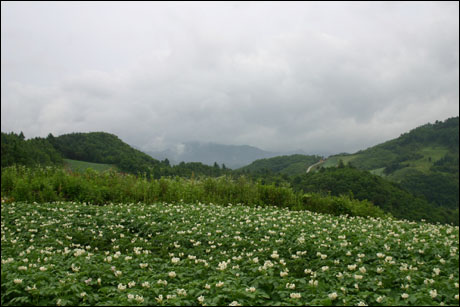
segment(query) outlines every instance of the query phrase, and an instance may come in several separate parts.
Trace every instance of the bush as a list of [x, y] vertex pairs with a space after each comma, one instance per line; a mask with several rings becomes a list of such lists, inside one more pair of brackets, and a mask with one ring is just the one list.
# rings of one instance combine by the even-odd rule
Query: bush
[[27, 168], [20, 166], [13, 166], [2, 169], [2, 196], [11, 196], [17, 200], [44, 202], [62, 200], [87, 202], [97, 205], [126, 202], [136, 203], [140, 201], [145, 203], [164, 202], [187, 202], [194, 203], [201, 202], [225, 205], [238, 203], [250, 206], [273, 206], [298, 210], [308, 210], [336, 215], [383, 216], [383, 212], [368, 201], [359, 201], [346, 196], [328, 196], [317, 194], [306, 194], [296, 193], [289, 186], [264, 185], [260, 182], [255, 183], [242, 176], [236, 179], [224, 176], [216, 178], [205, 177], [196, 179], [172, 178], [149, 179], [127, 174], [122, 174], [111, 171], [99, 173], [89, 169], [83, 173], [76, 173], [56, 167], [45, 167]]

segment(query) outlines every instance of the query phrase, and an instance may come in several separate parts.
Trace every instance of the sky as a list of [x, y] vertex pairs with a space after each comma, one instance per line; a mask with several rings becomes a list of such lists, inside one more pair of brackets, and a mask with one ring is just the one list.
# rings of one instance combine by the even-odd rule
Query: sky
[[27, 138], [76, 132], [104, 131], [115, 134], [129, 144], [146, 151], [162, 150], [192, 141], [239, 145], [247, 144], [271, 151], [281, 152], [301, 149], [310, 153], [328, 153], [355, 152], [394, 138], [418, 126], [459, 115], [459, 2], [449, 2], [162, 2], [15, 2], [1, 1], [1, 132], [23, 132]]

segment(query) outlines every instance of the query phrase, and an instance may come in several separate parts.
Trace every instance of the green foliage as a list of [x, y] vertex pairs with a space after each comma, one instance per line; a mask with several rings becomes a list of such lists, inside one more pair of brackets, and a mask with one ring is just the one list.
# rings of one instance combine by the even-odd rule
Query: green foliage
[[400, 185], [409, 191], [413, 191], [417, 194], [425, 198], [430, 202], [437, 204], [439, 206], [446, 207], [454, 209], [459, 207], [459, 181], [458, 176], [453, 176], [438, 172], [428, 175], [421, 172], [413, 172], [405, 176]]
[[[368, 202], [362, 202], [349, 198], [339, 198], [325, 195], [317, 197], [328, 207], [327, 211], [304, 202], [303, 192], [295, 192], [288, 186], [265, 185], [260, 182], [255, 182], [243, 176], [235, 178], [229, 176], [192, 178], [188, 179], [179, 177], [154, 179], [146, 177], [139, 177], [128, 174], [120, 174], [113, 170], [106, 171], [101, 173], [88, 168], [84, 173], [78, 172], [74, 173], [64, 169], [51, 167], [41, 168], [29, 168], [22, 166], [13, 166], [2, 169], [2, 197], [10, 197], [18, 201], [38, 202], [60, 200], [78, 201], [101, 205], [109, 203], [130, 202], [143, 202], [147, 203], [162, 202], [176, 202], [181, 201], [193, 203], [202, 202], [226, 205], [239, 203], [250, 206], [273, 206], [298, 210], [313, 210], [317, 208], [319, 212], [325, 212], [337, 215], [345, 213], [352, 215], [380, 217], [384, 216], [383, 212]], [[342, 212], [343, 205], [350, 210], [346, 212]]]
[[[53, 305], [80, 306], [198, 306], [202, 305], [221, 306], [235, 305], [250, 306], [301, 306], [326, 305], [413, 306], [458, 305], [459, 257], [459, 227], [376, 218], [337, 216], [269, 207], [254, 206], [175, 203], [126, 203], [97, 206], [73, 202], [35, 203], [12, 202], [2, 203], [1, 215], [2, 227], [1, 306], [49, 306]], [[346, 207], [349, 200], [345, 197], [339, 201]]]
[[347, 195], [333, 196], [326, 196], [314, 193], [309, 193], [304, 195], [302, 199], [305, 209], [315, 212], [337, 215], [363, 216], [384, 217], [392, 215], [387, 214], [381, 209], [375, 206], [370, 202], [366, 200], [359, 201]]
[[[451, 210], [428, 202], [425, 198], [417, 197], [411, 194], [396, 184], [368, 172], [349, 167], [341, 168], [328, 168], [321, 172], [314, 173], [310, 173], [294, 178], [292, 182], [294, 188], [305, 192], [330, 193], [335, 196], [346, 195], [352, 194], [354, 198], [363, 201], [368, 200], [386, 212], [390, 213], [397, 218], [411, 219], [416, 220], [425, 219], [432, 222], [455, 223], [456, 219], [451, 214]], [[452, 190], [454, 187], [450, 190], [442, 190], [448, 193], [446, 197], [453, 195]], [[442, 181], [441, 177], [438, 182]], [[455, 209], [455, 206], [450, 208]]]
[[117, 136], [102, 132], [94, 132], [92, 133], [74, 133], [55, 137], [50, 133], [47, 138], [36, 138], [25, 141], [23, 133], [19, 135], [12, 133], [8, 134], [2, 133], [2, 167], [9, 166], [15, 164], [30, 166], [39, 165], [51, 165], [55, 164], [62, 165], [64, 160], [74, 171], [82, 171], [90, 167], [97, 170], [103, 170], [115, 166], [119, 171], [132, 174], [139, 174], [158, 179], [164, 176], [178, 176], [190, 178], [203, 175], [215, 177], [229, 174], [231, 170], [217, 165], [213, 167], [196, 162], [187, 163], [183, 162], [172, 167], [167, 159], [161, 162], [132, 147], [120, 140]]
[[237, 173], [250, 173], [253, 175], [280, 174], [292, 175], [305, 173], [308, 167], [316, 162], [320, 161], [321, 157], [319, 156], [309, 156], [305, 155], [295, 154], [296, 155], [285, 156], [281, 156], [265, 159], [260, 159], [255, 161], [249, 165], [241, 168], [237, 170]]
[[[398, 138], [350, 155], [340, 155], [329, 157], [324, 166], [332, 167], [337, 165], [339, 160], [343, 159], [346, 165], [352, 163], [354, 167], [365, 170], [373, 171], [391, 181], [399, 183], [412, 194], [424, 197], [430, 202], [439, 206], [451, 208], [458, 208], [459, 182], [459, 117], [454, 117], [443, 121], [437, 121], [433, 124], [427, 124], [414, 129], [407, 133], [403, 134]], [[445, 214], [437, 212], [437, 214]]]
[[18, 135], [12, 132], [7, 134], [2, 132], [1, 135], [1, 166], [4, 167], [16, 164], [31, 166], [39, 164], [42, 165], [62, 165], [63, 161], [60, 153], [56, 151], [52, 145], [47, 139], [39, 138], [34, 138], [26, 141], [22, 132]]
[[147, 172], [148, 174], [153, 173], [153, 168], [158, 167], [160, 162], [140, 151], [133, 148], [119, 139], [118, 137], [112, 134], [101, 132], [92, 132], [90, 133], [74, 133], [62, 135], [58, 137], [53, 138], [52, 143], [59, 152], [66, 158], [70, 159], [96, 163], [111, 164], [116, 165], [121, 171], [131, 173], [138, 173]]
[[69, 168], [74, 172], [83, 172], [88, 169], [90, 168], [97, 171], [101, 172], [103, 171], [107, 171], [113, 168], [114, 168], [114, 166], [109, 164], [95, 163], [88, 162], [75, 160], [68, 159], [64, 159], [65, 165], [65, 166]]

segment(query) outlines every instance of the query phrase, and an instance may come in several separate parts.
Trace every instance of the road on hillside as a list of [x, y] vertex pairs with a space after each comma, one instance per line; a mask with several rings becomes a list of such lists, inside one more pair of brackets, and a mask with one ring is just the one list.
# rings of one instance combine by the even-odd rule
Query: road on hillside
[[311, 169], [311, 168], [317, 165], [325, 162], [327, 160], [323, 160], [321, 159], [320, 161], [308, 167], [307, 171], [305, 172], [308, 173]]

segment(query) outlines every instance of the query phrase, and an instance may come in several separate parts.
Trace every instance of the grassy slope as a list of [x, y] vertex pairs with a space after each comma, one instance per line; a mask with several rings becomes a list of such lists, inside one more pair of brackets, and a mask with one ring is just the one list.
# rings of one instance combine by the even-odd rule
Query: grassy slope
[[[396, 171], [388, 176], [383, 173], [385, 167], [372, 169], [367, 169], [373, 174], [385, 177], [390, 180], [397, 182], [400, 182], [405, 176], [405, 175], [410, 173], [414, 170], [420, 171], [427, 174], [430, 172], [430, 169], [436, 161], [440, 160], [450, 150], [446, 147], [440, 146], [425, 146], [418, 149], [416, 152], [424, 157], [417, 159], [409, 159], [404, 161], [403, 163], [405, 167]], [[350, 163], [354, 166], [354, 161], [368, 159], [372, 158], [367, 151], [363, 151], [349, 155], [339, 155], [333, 156], [327, 159], [326, 162], [321, 165], [323, 167], [337, 167], [341, 159], [345, 165]], [[428, 159], [431, 158], [431, 161]], [[359, 165], [357, 165], [359, 169]]]
[[113, 168], [117, 168], [113, 165], [109, 164], [96, 163], [81, 161], [69, 159], [64, 159], [65, 166], [76, 172], [84, 171], [89, 168], [93, 168], [92, 169], [100, 172], [108, 170]]

